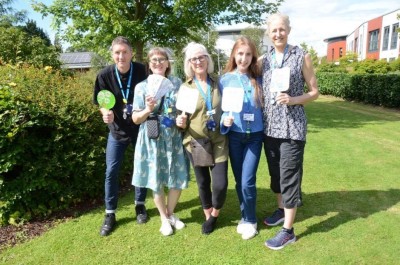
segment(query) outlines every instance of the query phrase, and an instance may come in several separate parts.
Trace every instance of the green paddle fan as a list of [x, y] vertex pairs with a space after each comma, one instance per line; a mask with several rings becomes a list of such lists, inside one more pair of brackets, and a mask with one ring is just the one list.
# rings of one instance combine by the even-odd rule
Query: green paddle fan
[[115, 103], [115, 97], [110, 91], [106, 90], [102, 90], [98, 93], [97, 98], [97, 100], [101, 108], [104, 108], [108, 110], [114, 107]]

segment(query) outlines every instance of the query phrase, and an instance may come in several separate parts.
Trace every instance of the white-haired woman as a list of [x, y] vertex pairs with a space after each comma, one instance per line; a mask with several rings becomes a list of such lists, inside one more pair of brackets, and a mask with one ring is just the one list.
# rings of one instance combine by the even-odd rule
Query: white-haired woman
[[[202, 234], [209, 234], [214, 231], [217, 219], [226, 199], [227, 188], [228, 144], [226, 136], [220, 134], [221, 102], [221, 96], [216, 78], [210, 75], [213, 71], [213, 63], [211, 58], [205, 47], [200, 44], [191, 42], [186, 46], [185, 51], [184, 69], [187, 79], [180, 89], [190, 89], [198, 92], [198, 96], [195, 111], [188, 115], [178, 115], [176, 122], [177, 126], [183, 129], [184, 133], [183, 139], [183, 143], [189, 158], [193, 166], [199, 191], [199, 195], [206, 220], [202, 225]], [[211, 143], [212, 164], [197, 165], [198, 161], [193, 149], [198, 141]]]

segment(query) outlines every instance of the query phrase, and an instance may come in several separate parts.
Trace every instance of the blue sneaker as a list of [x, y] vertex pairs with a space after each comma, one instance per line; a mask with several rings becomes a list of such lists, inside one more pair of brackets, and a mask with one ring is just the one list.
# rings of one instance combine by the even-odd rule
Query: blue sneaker
[[264, 222], [265, 225], [270, 226], [276, 226], [284, 222], [285, 217], [284, 215], [284, 211], [280, 209], [278, 209], [274, 211], [274, 212], [270, 217], [266, 217], [263, 222]]
[[290, 235], [283, 227], [276, 235], [275, 237], [270, 239], [265, 242], [266, 247], [267, 247], [274, 250], [279, 250], [286, 246], [287, 245], [296, 241], [296, 237], [294, 233], [294, 229]]

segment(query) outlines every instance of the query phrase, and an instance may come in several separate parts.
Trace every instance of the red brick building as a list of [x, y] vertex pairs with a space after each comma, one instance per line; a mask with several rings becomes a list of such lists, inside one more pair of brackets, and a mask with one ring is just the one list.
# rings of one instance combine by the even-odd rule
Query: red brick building
[[388, 62], [399, 58], [400, 52], [400, 45], [399, 34], [397, 31], [399, 28], [399, 21], [396, 15], [400, 14], [400, 9], [397, 10], [365, 22], [348, 35], [329, 38], [324, 40], [327, 44], [327, 61], [332, 62], [338, 61], [340, 57], [345, 55], [348, 52], [356, 53], [358, 57], [358, 60], [371, 59], [386, 59]]
[[327, 61], [332, 62], [338, 61], [340, 57], [341, 57], [346, 54], [346, 39], [347, 35], [343, 35], [345, 36], [341, 36], [329, 38], [324, 40], [324, 41], [328, 43], [327, 56]]

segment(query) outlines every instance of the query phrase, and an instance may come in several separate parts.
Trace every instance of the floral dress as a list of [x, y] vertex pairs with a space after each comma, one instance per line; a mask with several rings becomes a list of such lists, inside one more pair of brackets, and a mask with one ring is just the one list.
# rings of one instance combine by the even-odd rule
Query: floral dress
[[[175, 119], [177, 114], [175, 105], [177, 97], [177, 92], [182, 82], [177, 78], [173, 77], [169, 77], [170, 81], [174, 84], [174, 88], [165, 94], [163, 102], [158, 101], [152, 114], [159, 113], [158, 118], [160, 123], [159, 128], [160, 133], [158, 139], [150, 139], [147, 134], [146, 125], [146, 121], [140, 125], [134, 156], [134, 168], [132, 180], [132, 185], [139, 187], [145, 187], [157, 192], [165, 187], [177, 189], [184, 189], [188, 187], [189, 175], [189, 163], [183, 147], [181, 133], [175, 125]], [[147, 79], [137, 85], [135, 89], [133, 105], [133, 110], [143, 110], [145, 107], [145, 97], [148, 91]], [[171, 127], [166, 126], [162, 121], [166, 117], [174, 121]]]
[[[262, 62], [263, 72], [263, 84], [264, 104], [265, 104], [263, 112], [264, 116], [264, 132], [267, 136], [280, 139], [288, 139], [306, 141], [307, 125], [307, 121], [304, 106], [302, 105], [270, 104], [271, 98], [270, 86], [272, 73], [272, 69], [271, 65], [273, 60], [271, 55], [274, 51], [274, 47], [272, 47], [269, 53], [267, 53]], [[304, 93], [304, 88], [305, 82], [302, 71], [303, 63], [306, 52], [297, 46], [290, 46], [289, 51], [284, 56], [282, 66], [290, 68], [290, 80], [289, 89], [287, 92], [291, 97], [300, 96]]]

